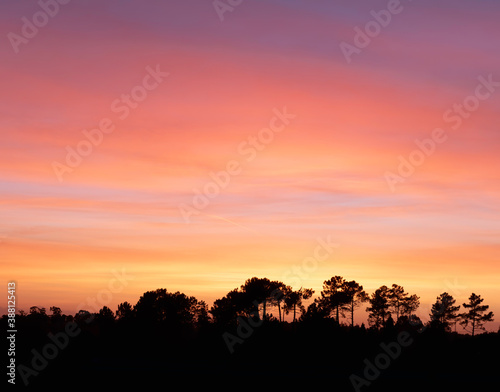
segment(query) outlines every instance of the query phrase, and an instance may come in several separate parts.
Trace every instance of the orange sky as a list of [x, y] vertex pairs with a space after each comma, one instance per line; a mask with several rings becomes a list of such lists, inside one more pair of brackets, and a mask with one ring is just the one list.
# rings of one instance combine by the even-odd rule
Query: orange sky
[[[459, 1], [404, 3], [404, 9], [348, 64], [338, 45], [343, 41], [353, 43], [354, 28], [372, 20], [370, 11], [385, 9], [386, 1], [361, 4], [295, 1], [244, 2], [220, 20], [210, 1], [180, 1], [168, 2], [70, 2], [16, 52], [6, 37], [1, 48], [2, 94], [0, 125], [0, 261], [2, 281], [17, 280], [19, 308], [59, 306], [71, 314], [90, 297], [114, 310], [120, 301], [136, 302], [143, 292], [163, 287], [205, 299], [209, 304], [254, 275], [321, 290], [322, 282], [337, 274], [358, 281], [369, 291], [394, 282], [421, 296], [423, 318], [436, 297], [446, 290], [462, 304], [472, 292], [482, 295], [497, 316], [488, 329], [496, 330], [500, 324], [499, 121], [500, 89], [498, 85], [457, 123], [447, 120], [445, 113], [474, 95], [482, 77], [500, 82], [500, 57], [497, 46], [499, 5], [494, 2]], [[387, 171], [398, 175], [399, 156], [408, 160], [418, 140], [430, 138], [434, 129], [442, 128], [446, 139], [403, 181], [391, 188], [386, 180]], [[81, 131], [95, 129], [104, 118], [114, 126], [78, 165], [59, 177], [54, 170], [54, 161], [66, 166], [66, 147], [76, 148], [85, 138]], [[30, 19], [39, 9], [36, 3], [5, 2], [0, 7], [3, 36], [21, 32], [23, 15]], [[291, 270], [313, 255], [319, 239], [329, 237], [339, 245], [326, 260], [300, 277]], [[192, 206], [196, 190], [215, 189], [215, 196], [186, 222], [179, 206]], [[146, 92], [125, 114], [112, 103], [135, 90]], [[228, 186], [214, 186], [211, 174], [227, 170], [230, 162], [238, 165], [238, 174], [229, 175]], [[169, 74], [149, 90], [140, 90], [149, 68]], [[280, 132], [265, 133], [262, 129], [282, 125]], [[124, 273], [131, 278], [120, 282], [115, 275]], [[285, 120], [276, 113], [290, 113]]]

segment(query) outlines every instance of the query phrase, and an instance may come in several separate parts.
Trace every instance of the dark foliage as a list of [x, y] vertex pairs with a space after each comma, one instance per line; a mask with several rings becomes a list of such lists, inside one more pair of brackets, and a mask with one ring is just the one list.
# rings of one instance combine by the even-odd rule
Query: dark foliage
[[[95, 315], [83, 310], [74, 315], [65, 315], [56, 307], [50, 307], [52, 314], [47, 314], [43, 308], [31, 307], [30, 313], [17, 317], [17, 363], [32, 368], [34, 353], [43, 353], [47, 346], [57, 341], [63, 346], [38, 374], [29, 376], [29, 388], [65, 388], [81, 384], [94, 388], [150, 387], [175, 388], [180, 381], [182, 389], [194, 389], [202, 386], [225, 390], [245, 387], [268, 388], [326, 387], [337, 391], [418, 390], [479, 390], [496, 385], [500, 344], [500, 333], [485, 333], [474, 336], [453, 333], [439, 322], [438, 306], [445, 297], [448, 311], [452, 305], [449, 297], [441, 296], [432, 314], [438, 326], [424, 325], [418, 317], [405, 310], [405, 302], [409, 297], [400, 289], [401, 302], [379, 300], [389, 296], [387, 287], [371, 298], [371, 308], [381, 309], [375, 313], [373, 327], [351, 325], [350, 314], [347, 326], [337, 322], [337, 306], [343, 297], [334, 290], [324, 294], [331, 306], [325, 306], [320, 301], [312, 302], [306, 310], [297, 297], [313, 295], [307, 288], [296, 291], [272, 281], [254, 278], [215, 302], [210, 312], [204, 302], [184, 294], [160, 289], [144, 293], [134, 307], [126, 302], [119, 305], [115, 313], [105, 306]], [[390, 361], [369, 384], [356, 389], [351, 381], [354, 374], [363, 377], [367, 362], [376, 363], [381, 354], [389, 353], [382, 347], [393, 347]], [[301, 317], [294, 321], [285, 321], [269, 314], [270, 305], [291, 311], [301, 307]], [[231, 353], [224, 338], [225, 333], [234, 336], [238, 342]], [[79, 332], [65, 341], [63, 337], [69, 325]], [[403, 336], [408, 344], [396, 349]], [[5, 329], [7, 319], [4, 315], [2, 322]], [[22, 385], [22, 379], [18, 373], [18, 383]]]

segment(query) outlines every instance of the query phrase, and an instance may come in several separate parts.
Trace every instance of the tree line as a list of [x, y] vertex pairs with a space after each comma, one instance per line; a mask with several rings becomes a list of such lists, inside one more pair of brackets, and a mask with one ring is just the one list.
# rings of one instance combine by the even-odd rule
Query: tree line
[[[105, 305], [96, 314], [82, 309], [74, 316], [64, 316], [59, 307], [50, 307], [52, 320], [68, 320], [88, 323], [94, 319], [108, 324], [116, 321], [139, 320], [144, 323], [161, 323], [168, 326], [191, 326], [198, 327], [210, 324], [221, 326], [236, 326], [243, 320], [256, 317], [263, 321], [285, 322], [285, 316], [291, 314], [293, 323], [311, 320], [332, 319], [340, 326], [342, 315], [353, 328], [355, 311], [365, 303], [368, 314], [369, 328], [379, 330], [389, 325], [406, 324], [423, 327], [423, 323], [415, 313], [420, 305], [420, 297], [415, 294], [408, 294], [401, 285], [394, 284], [390, 287], [383, 285], [369, 295], [359, 283], [353, 280], [349, 281], [338, 275], [324, 281], [321, 293], [306, 307], [303, 302], [313, 297], [314, 289], [302, 288], [296, 290], [280, 281], [272, 281], [267, 278], [252, 277], [239, 287], [232, 290], [223, 297], [214, 301], [210, 310], [205, 301], [177, 292], [169, 292], [164, 288], [145, 292], [134, 306], [128, 302], [120, 303], [115, 313]], [[460, 313], [460, 305], [455, 305], [456, 301], [450, 293], [444, 292], [437, 297], [429, 315], [428, 328], [450, 331], [457, 322], [473, 335], [479, 330], [484, 330], [484, 324], [493, 321], [493, 312], [488, 310], [490, 306], [482, 304], [484, 299], [472, 292], [467, 302], [462, 304], [464, 311]], [[37, 318], [48, 317], [45, 308], [34, 306], [30, 308], [29, 316]], [[278, 312], [276, 316], [269, 312], [270, 308]], [[27, 316], [26, 312], [20, 311], [20, 316]]]

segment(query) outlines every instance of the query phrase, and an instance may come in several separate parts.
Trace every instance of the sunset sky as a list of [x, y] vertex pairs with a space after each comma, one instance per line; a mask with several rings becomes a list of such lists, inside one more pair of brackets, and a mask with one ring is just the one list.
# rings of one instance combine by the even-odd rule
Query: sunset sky
[[[395, 282], [421, 297], [420, 317], [427, 318], [430, 304], [445, 290], [463, 304], [472, 292], [481, 295], [497, 317], [487, 330], [497, 330], [500, 324], [500, 46], [500, 2], [493, 0], [400, 1], [399, 8], [362, 49], [354, 45], [357, 36], [380, 10], [388, 10], [388, 1], [247, 0], [218, 12], [211, 0], [133, 1], [73, 1], [51, 8], [48, 17], [37, 2], [7, 0], [0, 3], [2, 91], [0, 125], [0, 260], [2, 284], [16, 280], [18, 308], [59, 306], [71, 315], [82, 308], [93, 311], [125, 301], [135, 304], [142, 293], [162, 287], [204, 299], [209, 305], [253, 276], [282, 280], [289, 285], [315, 288], [318, 296], [323, 281], [337, 275], [360, 282], [368, 292]], [[338, 244], [325, 261], [312, 262], [318, 245], [327, 241]], [[342, 42], [357, 50], [346, 57]], [[22, 27], [34, 19], [42, 27]], [[359, 311], [355, 321], [363, 322], [364, 312]], [[420, 152], [418, 145], [428, 146], [427, 154]], [[93, 131], [101, 125], [109, 131]], [[6, 299], [0, 305], [3, 315]]]

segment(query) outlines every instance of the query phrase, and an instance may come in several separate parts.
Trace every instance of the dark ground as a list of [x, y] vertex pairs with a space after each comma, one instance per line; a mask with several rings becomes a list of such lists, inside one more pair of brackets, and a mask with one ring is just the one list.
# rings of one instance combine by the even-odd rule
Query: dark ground
[[[227, 390], [320, 388], [336, 391], [413, 391], [456, 391], [499, 390], [500, 333], [481, 334], [474, 337], [426, 329], [420, 333], [416, 328], [393, 327], [379, 332], [358, 327], [339, 327], [331, 320], [295, 323], [270, 322], [257, 328], [239, 344], [234, 345], [234, 353], [230, 353], [222, 337], [223, 333], [230, 332], [237, 336], [236, 328], [222, 327], [209, 324], [197, 328], [162, 325], [146, 325], [135, 320], [112, 322], [96, 319], [89, 323], [79, 322], [80, 334], [69, 338], [64, 348], [58, 349], [54, 359], [35, 359], [38, 370], [34, 367], [35, 352], [53, 354], [46, 346], [53, 343], [47, 335], [63, 332], [67, 321], [30, 320], [26, 317], [18, 319], [16, 342], [16, 365], [25, 365], [24, 374], [29, 367], [39, 374], [27, 376], [28, 388], [73, 388], [78, 386], [100, 390], [111, 388], [138, 386], [142, 388], [182, 389], [213, 388]], [[367, 361], [373, 364], [377, 359], [382, 369], [371, 368], [367, 379], [364, 373]], [[366, 379], [367, 384], [359, 385], [356, 390], [351, 380], [353, 374]], [[393, 347], [393, 358], [385, 355], [380, 343]], [[398, 350], [395, 345], [402, 335], [407, 346]], [[25, 386], [19, 368], [16, 379], [17, 386]], [[4, 332], [7, 328], [5, 317], [2, 321]], [[65, 339], [58, 335], [62, 345]]]

